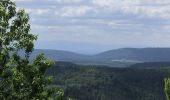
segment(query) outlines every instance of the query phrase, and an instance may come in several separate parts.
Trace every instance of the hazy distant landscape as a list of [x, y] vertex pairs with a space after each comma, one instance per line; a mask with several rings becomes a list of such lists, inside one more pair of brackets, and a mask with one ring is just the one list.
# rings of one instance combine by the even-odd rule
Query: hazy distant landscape
[[170, 48], [145, 48], [141, 49], [137, 48], [124, 48], [120, 49], [112, 50], [101, 53], [93, 55], [85, 55], [66, 51], [52, 50], [34, 50], [32, 57], [39, 53], [44, 53], [47, 57], [52, 59], [56, 61], [56, 65], [55, 65], [47, 71], [46, 75], [53, 75], [55, 78], [53, 84], [62, 87], [65, 91], [67, 97], [71, 97], [80, 100], [139, 100], [165, 100], [164, 87], [164, 78], [169, 77], [170, 75]]
[[[125, 66], [137, 63], [148, 62], [169, 62], [170, 60], [170, 48], [123, 48], [121, 49], [117, 49], [111, 50], [96, 54], [92, 55], [88, 55], [71, 52], [67, 51], [55, 50], [36, 49], [32, 54], [32, 58], [36, 57], [34, 56], [40, 53], [44, 53], [47, 57], [56, 61], [64, 61], [71, 62], [79, 64], [88, 65], [104, 65], [112, 67], [127, 67]], [[119, 65], [120, 63], [120, 66]]]

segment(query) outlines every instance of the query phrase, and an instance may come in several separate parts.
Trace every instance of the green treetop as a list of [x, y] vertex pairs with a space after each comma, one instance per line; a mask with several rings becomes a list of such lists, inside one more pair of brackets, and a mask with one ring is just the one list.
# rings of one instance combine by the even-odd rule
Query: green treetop
[[[52, 79], [52, 77], [45, 77], [45, 73], [48, 68], [51, 67], [54, 62], [46, 58], [42, 55], [38, 55], [32, 63], [29, 62], [29, 58], [31, 53], [32, 52], [34, 47], [34, 43], [37, 39], [37, 36], [34, 35], [30, 33], [29, 15], [23, 10], [16, 10], [16, 6], [14, 2], [10, 0], [0, 0], [0, 100], [54, 100], [62, 100], [63, 98], [63, 91], [54, 87], [52, 88], [51, 89], [49, 85]], [[19, 51], [22, 51], [20, 50], [24, 51], [24, 57], [19, 56]]]

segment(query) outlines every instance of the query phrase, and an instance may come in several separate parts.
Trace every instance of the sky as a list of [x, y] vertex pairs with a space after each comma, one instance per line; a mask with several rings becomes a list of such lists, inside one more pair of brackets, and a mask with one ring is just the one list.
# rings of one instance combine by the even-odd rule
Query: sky
[[91, 54], [101, 52], [107, 50], [119, 48], [132, 47], [138, 48], [153, 47], [170, 47], [170, 0], [15, 0], [18, 8], [20, 9], [23, 8], [28, 12], [30, 16], [31, 32], [38, 35], [38, 40], [36, 43], [36, 48], [41, 49], [48, 49], [65, 50], [70, 51], [87, 54]]

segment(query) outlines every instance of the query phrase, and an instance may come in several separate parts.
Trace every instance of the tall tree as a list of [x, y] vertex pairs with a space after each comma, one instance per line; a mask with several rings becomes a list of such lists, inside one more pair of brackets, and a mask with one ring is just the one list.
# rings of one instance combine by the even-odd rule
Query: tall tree
[[[50, 88], [49, 84], [51, 83], [52, 77], [45, 77], [45, 73], [48, 68], [51, 67], [54, 62], [44, 57], [43, 54], [38, 55], [33, 62], [29, 62], [29, 58], [31, 53], [32, 52], [34, 47], [34, 43], [37, 39], [36, 35], [30, 33], [29, 15], [24, 11], [26, 10], [16, 10], [16, 5], [14, 4], [16, 3], [11, 0], [0, 0], [0, 100], [54, 100], [52, 99], [58, 100], [62, 100], [63, 98], [63, 91], [59, 89], [54, 87]], [[20, 51], [24, 51], [24, 56], [20, 56], [19, 53]]]

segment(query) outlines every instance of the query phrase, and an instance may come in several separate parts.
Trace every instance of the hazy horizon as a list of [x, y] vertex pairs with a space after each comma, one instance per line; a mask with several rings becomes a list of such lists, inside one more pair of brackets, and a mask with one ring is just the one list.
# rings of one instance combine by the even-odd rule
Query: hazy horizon
[[112, 50], [125, 49], [129, 48], [127, 49], [131, 48], [132, 49], [144, 49], [151, 48], [155, 49], [164, 48], [168, 48], [169, 50], [170, 47], [119, 47], [121, 48], [116, 48], [106, 49], [100, 50], [102, 49], [96, 49], [98, 50], [90, 48], [92, 49], [90, 50], [86, 50], [82, 51], [77, 49], [73, 50], [69, 49], [63, 49], [59, 48], [61, 49], [47, 48], [36, 48], [34, 49], [47, 50], [56, 50], [69, 52], [81, 54], [88, 55], [93, 55], [105, 52]]
[[170, 1], [168, 0], [159, 1], [151, 0], [115, 0], [40, 0], [15, 0], [19, 8], [24, 8], [29, 13], [32, 32], [38, 34], [38, 40], [35, 47], [39, 49], [45, 49], [64, 50], [76, 52], [86, 54], [92, 54], [97, 53], [108, 50], [120, 48], [131, 47], [135, 48], [156, 47], [170, 47], [170, 13]]

